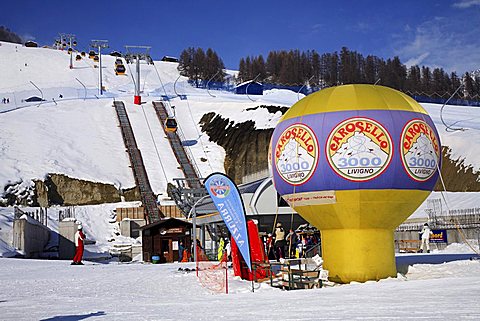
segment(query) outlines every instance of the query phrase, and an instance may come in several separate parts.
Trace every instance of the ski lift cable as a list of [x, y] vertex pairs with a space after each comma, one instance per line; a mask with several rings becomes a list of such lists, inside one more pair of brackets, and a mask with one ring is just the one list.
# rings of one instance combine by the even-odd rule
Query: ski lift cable
[[132, 71], [131, 73], [130, 63], [127, 62], [128, 70], [129, 68], [129, 73], [132, 79], [134, 86], [135, 88], [136, 86], [136, 82], [134, 78]]
[[[189, 111], [190, 116], [194, 125], [194, 127], [198, 136], [197, 140], [200, 142], [200, 145], [204, 155], [212, 172], [213, 172], [213, 168], [206, 154], [205, 149], [203, 143], [201, 139], [201, 134], [199, 133], [197, 125], [194, 120], [193, 117], [188, 99], [186, 100], [187, 104], [187, 108]], [[190, 149], [190, 146], [184, 146], [186, 150], [191, 157], [190, 157], [193, 164], [192, 164], [196, 169], [199, 175], [201, 175], [197, 164]], [[185, 137], [182, 130], [180, 128], [180, 135], [179, 135], [181, 139], [185, 139]]]
[[[172, 107], [169, 98], [168, 100], [168, 95], [166, 91], [166, 89], [160, 76], [155, 64], [153, 64], [155, 70], [158, 78], [163, 89], [165, 96], [166, 98], [167, 96], [166, 105], [167, 105], [170, 112], [173, 113], [174, 118], [175, 116], [175, 112]], [[179, 126], [178, 122], [177, 121], [177, 126]]]
[[176, 86], [177, 82], [181, 76], [180, 73], [179, 75], [175, 81], [173, 86], [175, 94], [178, 96], [180, 96], [176, 90]]
[[307, 83], [308, 85], [310, 81], [314, 76], [313, 74], [300, 88], [297, 93], [297, 101], [301, 100], [300, 99], [299, 94], [301, 91], [306, 85]]
[[204, 155], [210, 168], [211, 172], [213, 172], [213, 168], [209, 159], [206, 154], [205, 147], [203, 144], [202, 139], [202, 134], [199, 132], [197, 124], [194, 119], [193, 116], [188, 99], [187, 100], [187, 107], [189, 111], [190, 116], [194, 125], [194, 127], [198, 136], [197, 140], [199, 141]]
[[[210, 168], [213, 173], [213, 169], [207, 156], [202, 142], [200, 138], [201, 137], [197, 127], [194, 121], [193, 120], [193, 118], [188, 100], [187, 101], [187, 105], [191, 118], [194, 123], [195, 125], [194, 127], [196, 131], [199, 138], [198, 139], [200, 142], [201, 147], [206, 159], [207, 159]], [[191, 152], [189, 146], [186, 146], [190, 155], [192, 155], [190, 158], [199, 175], [201, 175], [201, 174], [192, 153]], [[181, 138], [185, 139], [185, 136], [181, 127], [180, 123], [177, 121], [177, 128], [180, 140]], [[158, 70], [154, 64], [154, 68], [158, 77], [165, 94], [168, 98], [168, 95], [162, 81], [160, 76]], [[173, 114], [175, 117], [175, 112], [172, 107], [170, 102], [167, 98], [167, 106], [168, 104], [170, 110]], [[176, 81], [181, 77], [179, 76]]]
[[[446, 192], [447, 194], [446, 185], [444, 179], [439, 166], [440, 161], [436, 161], [436, 168], [438, 172], [442, 187], [441, 194], [443, 200], [445, 204], [447, 209], [447, 213], [450, 213], [450, 206], [448, 200], [447, 202], [447, 197]], [[478, 255], [480, 255], [479, 251], [476, 250], [470, 243], [467, 239], [460, 226], [458, 222], [458, 219], [455, 218], [453, 222], [454, 222], [456, 228], [463, 240], [467, 245], [469, 247], [473, 250], [472, 251]], [[426, 124], [426, 120], [424, 114], [422, 114], [422, 119]], [[440, 159], [442, 156], [442, 152], [440, 149]], [[457, 92], [460, 88], [460, 86], [457, 90]]]
[[168, 95], [166, 91], [165, 87], [161, 78], [159, 74], [158, 69], [157, 69], [155, 64], [153, 64], [154, 68], [159, 79], [161, 85], [163, 89], [165, 96], [168, 97]]
[[445, 106], [456, 94], [464, 85], [462, 83], [449, 98], [445, 102], [442, 106], [440, 112], [440, 117], [442, 122], [445, 127], [445, 130], [448, 132], [460, 131], [464, 131], [467, 129], [458, 127], [457, 128], [453, 128], [453, 127], [458, 121], [450, 125], [447, 125], [444, 120], [443, 117], [443, 110]]
[[212, 79], [213, 80], [216, 76], [221, 70], [218, 70], [207, 82], [206, 86], [207, 92], [211, 97], [216, 97], [215, 95], [211, 94], [209, 90], [209, 86], [208, 86]]
[[[278, 200], [276, 208], [276, 212], [274, 222], [272, 229], [272, 236], [275, 230], [278, 216], [279, 205], [278, 207], [279, 202]], [[287, 204], [293, 209], [295, 206], [295, 202], [296, 196], [295, 198], [296, 192], [296, 185], [294, 185], [293, 188], [293, 193], [294, 197], [292, 197], [292, 199], [291, 204]], [[302, 124], [303, 122], [303, 117], [305, 113], [306, 107], [306, 103], [303, 111], [300, 117], [300, 121], [297, 123]], [[298, 163], [299, 161], [299, 148], [300, 144], [297, 144], [296, 149], [296, 159]], [[291, 222], [291, 228], [293, 225], [293, 215], [292, 213]], [[279, 195], [279, 200], [283, 197]]]
[[159, 153], [158, 148], [155, 141], [146, 113], [143, 105], [141, 105], [144, 117], [147, 124], [148, 129], [150, 133], [151, 138], [154, 145], [155, 150], [163, 173], [165, 178], [165, 183], [168, 184], [168, 179], [162, 162]]
[[146, 80], [149, 73], [148, 71], [148, 74], [146, 71], [142, 72], [143, 75], [144, 73], [144, 77], [142, 91], [143, 93], [145, 90]]
[[251, 98], [250, 97], [248, 94], [248, 88], [252, 83], [256, 81], [256, 80], [261, 74], [259, 73], [246, 87], [245, 92], [249, 100], [251, 100], [253, 102], [255, 101]]

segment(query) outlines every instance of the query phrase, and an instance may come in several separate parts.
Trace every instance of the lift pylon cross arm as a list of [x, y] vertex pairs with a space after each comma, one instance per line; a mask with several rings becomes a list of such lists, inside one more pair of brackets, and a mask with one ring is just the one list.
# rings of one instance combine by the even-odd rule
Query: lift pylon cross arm
[[125, 59], [127, 63], [136, 63], [136, 80], [135, 85], [134, 104], [141, 105], [140, 88], [140, 61], [144, 60], [149, 64], [153, 64], [153, 60], [150, 55], [150, 48], [152, 47], [146, 46], [125, 46], [126, 50]]
[[99, 95], [103, 95], [102, 73], [102, 66], [101, 49], [108, 48], [109, 48], [108, 40], [91, 40], [91, 44], [89, 45], [93, 48], [97, 48], [98, 50], [99, 64]]

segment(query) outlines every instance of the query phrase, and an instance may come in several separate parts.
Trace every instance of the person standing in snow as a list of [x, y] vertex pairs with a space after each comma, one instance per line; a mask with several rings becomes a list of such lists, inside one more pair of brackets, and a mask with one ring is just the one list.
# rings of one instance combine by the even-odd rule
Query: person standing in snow
[[230, 261], [231, 259], [231, 243], [227, 240], [229, 239], [225, 238], [225, 244], [226, 242], [225, 249], [227, 257], [227, 261]]
[[268, 259], [270, 260], [274, 260], [276, 259], [275, 254], [275, 252], [273, 244], [273, 237], [271, 233], [270, 232], [267, 236], [267, 238], [265, 243], [265, 247]]
[[288, 247], [288, 254], [290, 258], [295, 256], [296, 247], [297, 245], [298, 237], [296, 233], [293, 229], [290, 229], [290, 230], [286, 238]]
[[281, 223], [279, 221], [276, 225], [275, 234], [275, 240], [274, 247], [275, 245], [276, 256], [278, 260], [286, 258], [285, 257], [285, 250], [284, 252], [285, 244], [285, 232]]
[[223, 257], [225, 249], [225, 242], [223, 238], [220, 238], [220, 240], [217, 252], [217, 257], [218, 261], [221, 261]]
[[421, 253], [425, 251], [428, 253], [430, 252], [430, 248], [429, 243], [430, 237], [433, 233], [429, 227], [428, 223], [425, 223], [422, 229], [419, 233], [420, 235], [421, 233], [421, 246], [419, 252]]
[[178, 257], [178, 262], [182, 262], [185, 248], [183, 244], [183, 241], [179, 241], [178, 253], [179, 259]]
[[83, 233], [83, 229], [82, 225], [78, 225], [77, 230], [75, 234], [75, 242], [76, 250], [75, 255], [71, 264], [72, 265], [83, 265], [82, 261], [81, 263], [83, 257], [84, 247], [85, 234]]

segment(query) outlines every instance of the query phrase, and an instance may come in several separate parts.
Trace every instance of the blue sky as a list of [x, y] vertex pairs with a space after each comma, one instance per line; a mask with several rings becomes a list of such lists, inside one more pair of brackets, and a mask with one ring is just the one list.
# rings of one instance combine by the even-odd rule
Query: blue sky
[[147, 45], [152, 47], [151, 53], [155, 60], [165, 55], [178, 56], [182, 50], [190, 46], [214, 49], [223, 60], [228, 69], [238, 69], [238, 62], [243, 56], [264, 54], [265, 59], [269, 51], [285, 49], [315, 50], [320, 53], [338, 51], [344, 46], [366, 55], [372, 54], [386, 59], [398, 55], [403, 63], [426, 65], [460, 73], [480, 68], [480, 0], [414, 0], [392, 1], [377, 0], [297, 1], [268, 1], [254, 0], [234, 1], [206, 0], [112, 1], [34, 1], [18, 0], [3, 2], [0, 23], [22, 36], [35, 40], [41, 44], [51, 44], [59, 32], [76, 34], [80, 49], [86, 50], [91, 39], [109, 39], [111, 49], [124, 51], [124, 45]]

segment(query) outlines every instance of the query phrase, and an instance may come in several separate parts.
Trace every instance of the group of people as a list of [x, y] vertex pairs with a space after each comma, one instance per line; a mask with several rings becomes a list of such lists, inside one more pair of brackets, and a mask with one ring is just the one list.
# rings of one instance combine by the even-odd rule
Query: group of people
[[299, 235], [292, 228], [286, 236], [281, 222], [277, 222], [274, 235], [268, 234], [265, 244], [265, 251], [269, 260], [278, 260], [288, 258], [299, 258], [305, 255], [306, 251], [315, 246], [319, 243], [319, 237], [303, 233]]
[[5, 96], [2, 100], [3, 105], [4, 104], [6, 104], [10, 103], [10, 102], [9, 98], [5, 98]]

